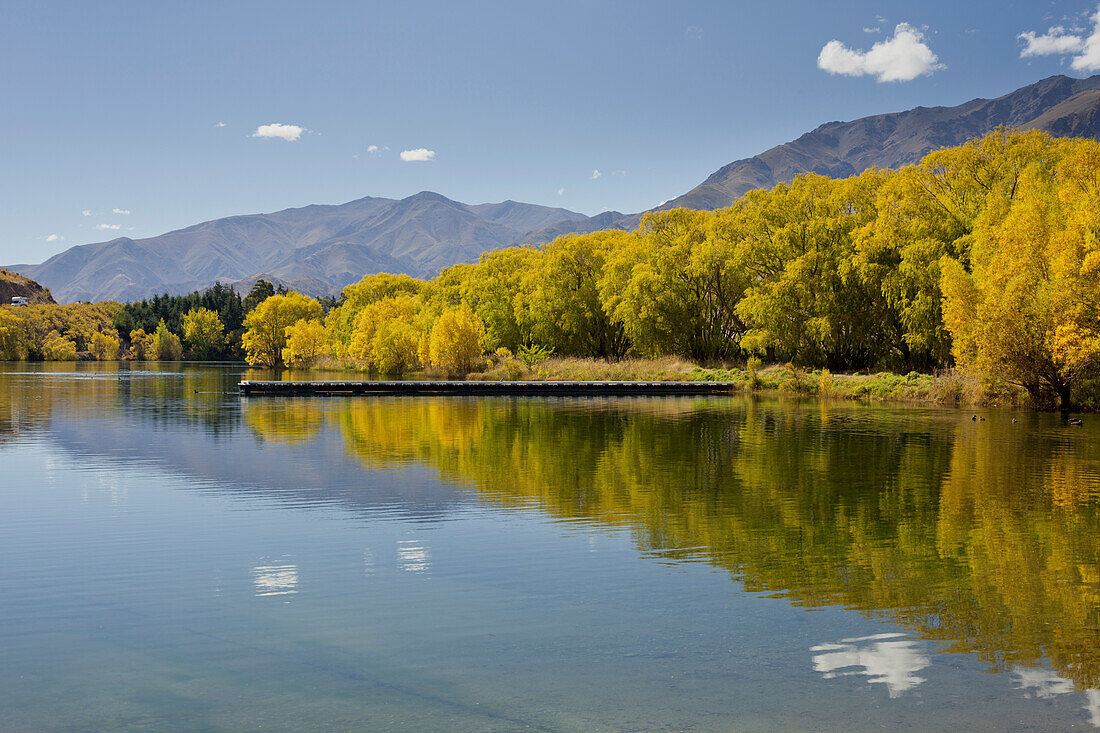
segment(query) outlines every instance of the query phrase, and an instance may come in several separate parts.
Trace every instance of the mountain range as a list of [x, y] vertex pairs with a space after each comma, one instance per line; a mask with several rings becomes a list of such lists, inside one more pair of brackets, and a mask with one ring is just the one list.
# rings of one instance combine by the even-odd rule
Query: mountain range
[[[573, 211], [511, 201], [492, 204], [467, 205], [428, 191], [398, 200], [369, 197], [338, 205], [315, 205], [269, 213], [222, 218], [146, 239], [118, 238], [110, 241], [76, 246], [37, 265], [14, 265], [8, 267], [47, 286], [58, 301], [139, 299], [158, 292], [181, 293], [220, 281], [246, 289], [261, 276], [313, 295], [334, 294], [369, 273], [387, 271], [429, 277], [448, 265], [476, 260], [482, 252], [520, 243], [542, 244], [561, 234], [636, 227], [641, 215], [609, 211], [590, 217]], [[721, 167], [695, 188], [655, 208], [659, 210], [681, 207], [711, 210], [728, 206], [750, 189], [771, 187], [807, 171], [844, 178], [872, 166], [893, 168], [914, 163], [931, 150], [956, 145], [1001, 126], [1044, 130], [1054, 135], [1100, 139], [1100, 75], [1084, 79], [1053, 76], [995, 99], [976, 99], [954, 107], [925, 107], [823, 125], [793, 141]]]

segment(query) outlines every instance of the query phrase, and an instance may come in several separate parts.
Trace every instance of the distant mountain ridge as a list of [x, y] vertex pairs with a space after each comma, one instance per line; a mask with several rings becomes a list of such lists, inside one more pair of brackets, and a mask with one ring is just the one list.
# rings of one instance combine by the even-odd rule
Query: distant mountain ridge
[[[493, 204], [466, 205], [430, 191], [399, 200], [367, 197], [339, 205], [315, 205], [269, 213], [218, 219], [144, 240], [120, 239], [74, 247], [40, 264], [9, 267], [48, 286], [59, 301], [142, 298], [157, 292], [184, 292], [220, 281], [247, 287], [261, 275], [314, 295], [334, 293], [368, 273], [387, 271], [430, 277], [447, 265], [475, 260], [482, 252], [520, 243], [541, 244], [563, 234], [636, 227], [641, 215], [608, 211], [590, 217], [568, 210], [509, 201]], [[1056, 136], [1100, 138], [1100, 75], [1081, 80], [1056, 75], [992, 100], [976, 99], [954, 107], [923, 107], [844, 122], [829, 122], [793, 141], [722, 167], [689, 192], [658, 206], [656, 210], [684, 207], [711, 210], [728, 206], [753, 188], [768, 188], [808, 171], [844, 178], [872, 166], [894, 168], [914, 163], [931, 150], [959, 144], [1001, 126], [1044, 130]]]
[[111, 241], [74, 247], [38, 265], [16, 265], [12, 269], [49, 285], [60, 302], [83, 300], [135, 300], [160, 292], [184, 292], [219, 282], [247, 287], [260, 276], [313, 295], [335, 293], [368, 273], [384, 271], [426, 276], [457, 262], [476, 260], [483, 251], [507, 246], [525, 238], [526, 233], [565, 221], [584, 219], [583, 213], [510, 201], [469, 206], [431, 192], [422, 192], [400, 200], [368, 197], [339, 205], [315, 205], [264, 214], [226, 217], [147, 239], [118, 238]]
[[680, 207], [712, 210], [729, 206], [750, 189], [771, 187], [808, 171], [840, 179], [856, 174], [870, 167], [895, 168], [917, 163], [928, 151], [957, 145], [1001, 126], [1042, 130], [1061, 137], [1100, 137], [1100, 74], [1083, 80], [1060, 76], [1050, 77], [995, 99], [976, 99], [954, 107], [918, 107], [907, 111], [866, 117], [849, 122], [829, 122], [789, 143], [775, 147], [759, 155], [725, 165], [692, 190], [659, 206], [661, 210]]

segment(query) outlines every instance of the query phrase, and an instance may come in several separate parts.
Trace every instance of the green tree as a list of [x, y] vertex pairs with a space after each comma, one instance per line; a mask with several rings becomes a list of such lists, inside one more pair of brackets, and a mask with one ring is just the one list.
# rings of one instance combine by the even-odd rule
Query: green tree
[[274, 285], [268, 280], [261, 279], [256, 281], [244, 299], [242, 303], [243, 310], [246, 315], [258, 306], [262, 302], [276, 294]]

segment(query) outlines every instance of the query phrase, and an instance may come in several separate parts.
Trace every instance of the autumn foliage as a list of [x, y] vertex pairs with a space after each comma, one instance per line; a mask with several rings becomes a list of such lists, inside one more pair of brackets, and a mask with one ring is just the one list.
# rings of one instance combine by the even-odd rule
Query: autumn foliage
[[[475, 263], [453, 265], [430, 280], [387, 274], [369, 275], [348, 287], [325, 314], [319, 301], [260, 282], [245, 299], [223, 286], [188, 296], [166, 296], [123, 307], [117, 329], [132, 358], [154, 358], [174, 350], [161, 325], [184, 336], [187, 356], [200, 359], [242, 348], [249, 363], [270, 366], [336, 363], [386, 375], [418, 370], [461, 376], [491, 361], [536, 361], [547, 356], [599, 358], [676, 356], [700, 363], [758, 359], [832, 371], [930, 372], [957, 366], [985, 384], [1024, 387], [1038, 404], [1100, 403], [1100, 142], [1001, 129], [966, 145], [935, 151], [913, 166], [891, 171], [872, 169], [842, 181], [808, 173], [768, 190], [751, 191], [727, 209], [709, 212], [680, 209], [647, 213], [636, 230], [567, 235], [539, 248], [524, 246], [487, 252]], [[111, 352], [111, 344], [92, 334], [110, 330], [86, 322], [99, 306], [57, 306], [74, 309], [61, 323], [45, 311], [0, 309], [0, 353], [10, 358]]]

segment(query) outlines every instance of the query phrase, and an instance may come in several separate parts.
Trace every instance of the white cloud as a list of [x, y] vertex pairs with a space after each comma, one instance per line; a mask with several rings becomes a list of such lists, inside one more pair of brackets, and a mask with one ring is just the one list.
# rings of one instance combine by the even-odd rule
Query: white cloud
[[372, 144], [367, 147], [367, 152], [372, 154], [375, 153], [379, 152], [380, 150], [379, 146]]
[[264, 125], [260, 125], [252, 135], [252, 137], [265, 138], [276, 138], [288, 141], [297, 141], [306, 130], [302, 127], [297, 125], [277, 123], [272, 123]]
[[697, 40], [702, 38], [703, 32], [703, 28], [696, 26], [688, 26], [685, 30], [685, 35], [690, 38], [696, 39]]
[[923, 75], [928, 75], [945, 67], [926, 43], [923, 31], [907, 23], [899, 23], [895, 28], [893, 36], [885, 40], [875, 43], [869, 51], [852, 50], [837, 40], [831, 40], [822, 48], [817, 61], [818, 67], [830, 73], [851, 76], [874, 75], [879, 82], [900, 81], [909, 81]]
[[874, 27], [863, 27], [862, 29], [864, 33], [871, 34], [881, 33], [881, 28], [877, 26]]
[[415, 148], [417, 149], [404, 150], [400, 152], [400, 159], [405, 162], [424, 162], [434, 160], [435, 156], [435, 151], [429, 150], [425, 148]]
[[1020, 53], [1020, 58], [1048, 55], [1060, 55], [1079, 52], [1085, 45], [1085, 39], [1080, 36], [1066, 33], [1066, 29], [1061, 26], [1050, 27], [1046, 34], [1040, 35], [1030, 31], [1019, 34], [1017, 38], [1026, 42]]
[[564, 195], [565, 191], [565, 187], [562, 187], [557, 190], [557, 195], [560, 196]]
[[599, 179], [603, 175], [598, 169], [594, 169], [591, 175], [591, 179], [594, 180]]
[[100, 230], [119, 230], [121, 227], [121, 225], [115, 224], [110, 224], [102, 223], [97, 225], [93, 228]]
[[127, 229], [129, 231], [135, 231], [136, 229], [136, 227], [132, 226], [128, 226]]
[[86, 210], [82, 210], [81, 214], [85, 217], [89, 217], [93, 215], [93, 212], [90, 210], [84, 209]]
[[1026, 43], [1020, 54], [1020, 58], [1048, 55], [1074, 55], [1070, 66], [1075, 70], [1088, 72], [1100, 70], [1100, 7], [1091, 17], [1092, 29], [1087, 37], [1080, 31], [1067, 30], [1064, 26], [1051, 27], [1046, 34], [1040, 35], [1031, 31], [1019, 34], [1018, 38]]
[[120, 215], [130, 215], [131, 211], [127, 209], [122, 209], [117, 207], [112, 209], [112, 213]]
[[54, 234], [50, 234], [43, 238], [47, 242], [53, 242], [62, 241], [65, 239], [62, 235]]
[[215, 123], [214, 127], [217, 128], [223, 128], [227, 126], [227, 123], [220, 121], [216, 123]]

